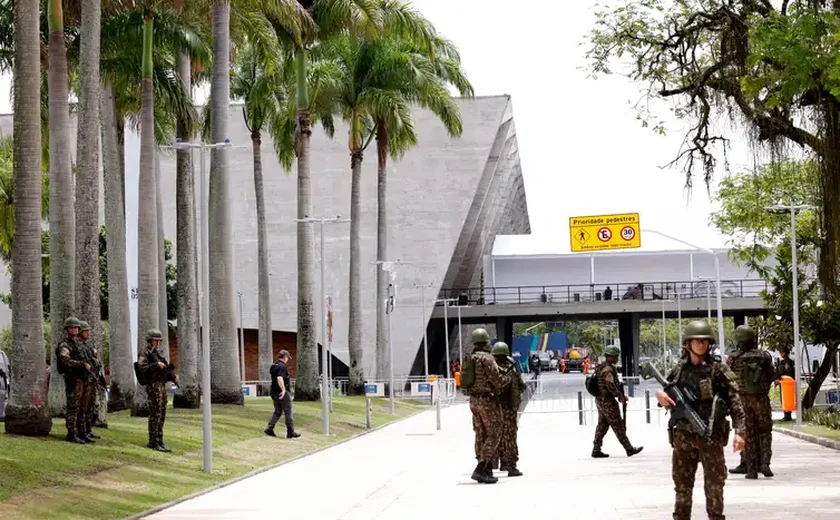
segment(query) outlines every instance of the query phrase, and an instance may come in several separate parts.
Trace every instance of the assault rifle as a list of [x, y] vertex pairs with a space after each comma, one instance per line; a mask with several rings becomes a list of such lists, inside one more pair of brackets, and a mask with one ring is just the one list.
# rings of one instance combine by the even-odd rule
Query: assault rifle
[[691, 406], [692, 403], [697, 401], [697, 397], [688, 389], [682, 388], [676, 383], [668, 382], [654, 366], [649, 361], [642, 366], [641, 373], [642, 377], [647, 380], [653, 378], [663, 387], [663, 389], [675, 404], [671, 410], [671, 416], [669, 420], [669, 430], [679, 421], [685, 418], [694, 433], [702, 437], [707, 438], [711, 437], [711, 430], [697, 413]]

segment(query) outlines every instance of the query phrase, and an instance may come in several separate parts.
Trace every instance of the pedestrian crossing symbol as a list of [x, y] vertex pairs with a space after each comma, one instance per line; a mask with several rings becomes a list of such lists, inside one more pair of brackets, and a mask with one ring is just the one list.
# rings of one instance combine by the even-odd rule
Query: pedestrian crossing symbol
[[585, 230], [581, 229], [577, 231], [575, 239], [582, 245], [586, 243], [589, 239], [591, 235]]

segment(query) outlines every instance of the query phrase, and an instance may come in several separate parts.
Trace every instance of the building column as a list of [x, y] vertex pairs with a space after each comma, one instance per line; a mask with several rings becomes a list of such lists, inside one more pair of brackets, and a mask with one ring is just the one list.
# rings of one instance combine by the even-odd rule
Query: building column
[[639, 346], [640, 340], [640, 314], [637, 313], [621, 314], [618, 321], [622, 368], [623, 376], [636, 376], [638, 372]]
[[508, 344], [508, 345], [512, 350], [513, 338], [513, 322], [510, 318], [504, 317], [498, 317], [496, 320], [496, 337], [497, 341], [502, 341]]

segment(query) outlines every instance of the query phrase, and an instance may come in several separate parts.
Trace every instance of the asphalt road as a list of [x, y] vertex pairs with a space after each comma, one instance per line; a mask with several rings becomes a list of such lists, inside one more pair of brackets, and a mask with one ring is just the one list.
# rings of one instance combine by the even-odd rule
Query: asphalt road
[[[576, 397], [578, 392], [582, 392], [587, 395], [584, 385], [585, 375], [576, 372], [563, 374], [556, 371], [548, 371], [542, 373], [538, 376], [539, 381], [538, 385], [540, 390], [539, 395], [541, 399], [563, 399]], [[634, 395], [643, 394], [644, 390], [650, 390], [652, 394], [659, 386], [655, 381], [648, 381], [642, 380], [640, 385], [634, 385]], [[625, 384], [625, 392], [629, 393], [629, 389], [627, 384]]]

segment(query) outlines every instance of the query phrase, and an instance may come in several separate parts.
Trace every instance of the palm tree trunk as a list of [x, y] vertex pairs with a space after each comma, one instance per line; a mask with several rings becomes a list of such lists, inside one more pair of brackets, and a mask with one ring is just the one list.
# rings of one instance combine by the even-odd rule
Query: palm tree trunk
[[[83, 0], [82, 7], [79, 77], [80, 85], [77, 136], [77, 152], [78, 170], [76, 176], [77, 185], [82, 187], [81, 196], [76, 197], [76, 280], [75, 285], [76, 313], [79, 318], [88, 322], [91, 328], [91, 338], [97, 347], [98, 356], [101, 362], [102, 333], [101, 323], [99, 253], [100, 226], [99, 219], [99, 202], [100, 184], [99, 180], [100, 92], [100, 44], [101, 0]], [[97, 398], [96, 425], [105, 428], [107, 407], [104, 399]]]
[[167, 360], [169, 360], [169, 333], [168, 320], [166, 268], [165, 251], [165, 241], [163, 219], [160, 159], [160, 150], [156, 148], [155, 155], [156, 210], [157, 218], [158, 270], [159, 298], [159, 327], [163, 335], [163, 339], [160, 344], [161, 351]]
[[351, 154], [351, 191], [350, 210], [351, 214], [350, 233], [350, 262], [349, 285], [349, 312], [348, 345], [350, 361], [348, 394], [353, 395], [359, 395], [364, 393], [364, 382], [362, 332], [361, 264], [361, 181], [363, 154], [360, 150]]
[[[75, 300], [74, 288], [75, 280], [75, 241], [74, 182], [71, 166], [70, 131], [68, 97], [68, 72], [63, 27], [63, 14], [61, 0], [50, 0], [48, 7], [50, 34], [48, 79], [49, 89], [49, 112], [50, 198], [49, 213], [50, 235], [50, 314], [52, 349], [64, 335], [63, 321], [74, 312]], [[53, 354], [49, 393], [49, 408], [53, 417], [64, 417], [66, 402], [64, 376], [58, 373], [56, 358]]]
[[[243, 404], [237, 346], [235, 310], [234, 269], [230, 207], [229, 203], [230, 183], [228, 151], [224, 149], [213, 149], [211, 156], [211, 166], [209, 186], [209, 217], [210, 223], [209, 266], [209, 298], [211, 365], [211, 397], [213, 403]], [[212, 114], [212, 134], [215, 142], [222, 142], [228, 139], [228, 113], [230, 94], [230, 0], [216, 0], [212, 8], [212, 28], [214, 44], [214, 59], [210, 98]]]
[[[196, 260], [195, 186], [191, 151], [178, 149], [176, 157], [176, 183], [177, 253], [177, 311], [178, 365], [179, 383], [173, 401], [173, 406], [177, 408], [198, 408], [200, 404], [200, 391], [197, 377], [198, 355], [198, 322]], [[191, 95], [191, 64], [189, 55], [181, 53], [178, 57], [178, 74], [186, 93]], [[186, 123], [182, 118], [177, 121], [177, 136], [183, 141], [189, 141], [192, 137]]]
[[110, 378], [108, 404], [108, 411], [113, 412], [131, 408], [134, 397], [133, 355], [131, 349], [130, 332], [129, 297], [126, 264], [125, 208], [117, 130], [115, 100], [111, 83], [107, 82], [103, 87], [101, 102], [102, 123], [101, 128], [103, 148], [105, 205], [104, 210], [106, 232], [108, 283], [108, 305], [110, 340]]
[[6, 409], [5, 428], [7, 433], [30, 435], [47, 435], [51, 429], [52, 422], [47, 403], [47, 388], [46, 369], [44, 361], [41, 256], [41, 154], [39, 1], [35, 0], [16, 0], [14, 4], [15, 17], [14, 88], [14, 199], [15, 237], [12, 248], [12, 324], [13, 347], [11, 363], [14, 381]]
[[[258, 311], [259, 325], [258, 338], [259, 346], [258, 381], [268, 376], [273, 360], [273, 333], [271, 319], [271, 309], [269, 267], [269, 262], [266, 227], [265, 203], [261, 153], [261, 133], [255, 130], [252, 134], [255, 192], [257, 216], [258, 246], [258, 292], [259, 304]], [[262, 395], [267, 395], [270, 391], [270, 384], [264, 385], [262, 387]]]
[[[386, 205], [387, 183], [387, 158], [389, 143], [388, 134], [384, 122], [378, 121], [376, 131], [378, 168], [377, 187], [377, 262], [387, 261], [387, 209]], [[377, 264], [376, 299], [377, 318], [376, 325], [377, 340], [376, 347], [376, 362], [377, 378], [384, 379], [388, 371], [390, 360], [385, 312], [385, 301], [387, 294], [388, 280], [382, 264]]]
[[[294, 394], [295, 401], [312, 401], [320, 399], [317, 346], [315, 322], [313, 269], [314, 265], [314, 225], [310, 223], [298, 222], [297, 237], [297, 263], [298, 269], [297, 290], [298, 302], [297, 359], [297, 375]], [[311, 118], [308, 108], [307, 79], [307, 52], [301, 49], [296, 56], [297, 116], [295, 135], [295, 151], [297, 158], [297, 216], [300, 220], [312, 214], [310, 163]]]
[[[157, 194], [155, 168], [154, 99], [152, 78], [153, 18], [147, 16], [144, 26], [143, 72], [141, 116], [141, 137], [139, 175], [138, 210], [138, 320], [137, 341], [138, 349], [142, 349], [146, 343], [145, 334], [148, 329], [159, 329], [158, 236], [156, 200]], [[134, 416], [148, 416], [147, 394], [144, 387], [138, 385], [131, 413]]]

